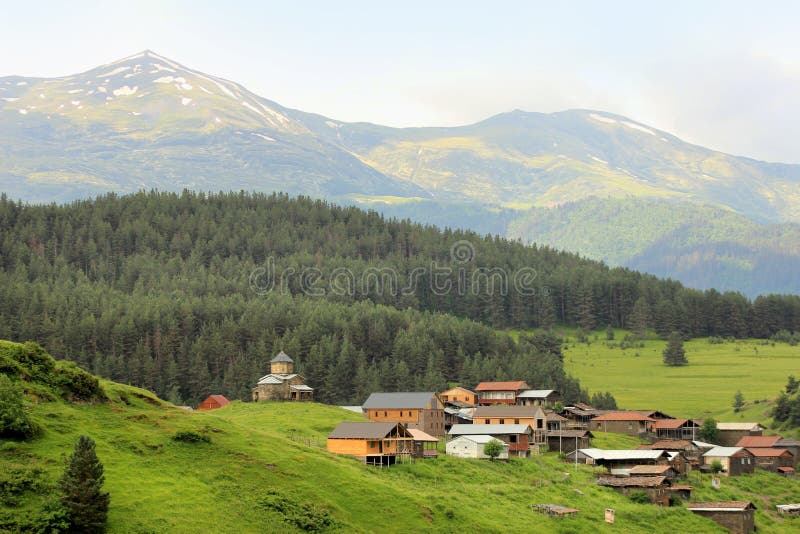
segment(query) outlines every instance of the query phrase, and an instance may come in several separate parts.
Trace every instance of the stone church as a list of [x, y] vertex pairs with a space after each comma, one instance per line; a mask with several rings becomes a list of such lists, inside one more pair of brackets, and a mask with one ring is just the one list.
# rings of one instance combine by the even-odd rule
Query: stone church
[[282, 351], [270, 361], [271, 373], [262, 377], [252, 391], [253, 401], [313, 401], [313, 388], [304, 384], [304, 380], [301, 375], [294, 373], [294, 361]]

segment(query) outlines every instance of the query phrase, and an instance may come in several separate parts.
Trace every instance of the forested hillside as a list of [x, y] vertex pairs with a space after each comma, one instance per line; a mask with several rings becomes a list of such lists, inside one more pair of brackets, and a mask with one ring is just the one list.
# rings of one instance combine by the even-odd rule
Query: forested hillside
[[553, 249], [385, 219], [378, 214], [302, 198], [244, 193], [210, 195], [182, 193], [142, 193], [125, 197], [111, 195], [61, 206], [28, 206], [0, 197], [0, 338], [38, 341], [54, 353], [73, 360], [108, 378], [146, 387], [176, 402], [193, 402], [212, 391], [246, 398], [254, 379], [265, 373], [268, 359], [279, 347], [298, 359], [308, 382], [318, 388], [318, 399], [327, 402], [361, 402], [369, 391], [379, 389], [440, 388], [449, 380], [473, 385], [479, 379], [521, 378], [535, 387], [557, 387], [571, 400], [587, 397], [562, 370], [559, 341], [546, 334], [516, 342], [493, 328], [524, 328], [579, 324], [585, 330], [606, 325], [654, 329], [663, 335], [677, 329], [691, 336], [768, 336], [780, 330], [800, 330], [800, 297], [771, 296], [751, 302], [737, 293], [701, 292], [624, 269], [614, 269]]

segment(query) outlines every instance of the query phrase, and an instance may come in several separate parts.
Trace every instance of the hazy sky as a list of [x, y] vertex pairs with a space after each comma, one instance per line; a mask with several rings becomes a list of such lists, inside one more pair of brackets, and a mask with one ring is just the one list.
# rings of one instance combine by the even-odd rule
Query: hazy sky
[[7, 2], [0, 0], [0, 75], [59, 76], [87, 70], [148, 48], [190, 67], [239, 82], [257, 94], [289, 106], [347, 121], [368, 121], [398, 126], [466, 124], [511, 109], [548, 112], [571, 108], [592, 108], [623, 114], [702, 145], [754, 158], [800, 163], [800, 2], [663, 2], [660, 9], [651, 2], [562, 2], [466, 2], [301, 2], [167, 2]]

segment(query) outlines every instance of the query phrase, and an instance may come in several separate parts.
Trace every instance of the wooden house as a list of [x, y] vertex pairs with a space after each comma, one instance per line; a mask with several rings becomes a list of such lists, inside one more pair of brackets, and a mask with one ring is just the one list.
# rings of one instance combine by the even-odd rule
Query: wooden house
[[594, 417], [590, 422], [589, 429], [595, 432], [609, 432], [620, 433], [639, 437], [651, 432], [654, 424], [656, 420], [638, 412], [630, 411], [623, 412], [612, 412]]
[[651, 503], [663, 506], [669, 506], [670, 493], [667, 479], [663, 476], [631, 476], [629, 477], [602, 477], [598, 479], [597, 484], [604, 487], [609, 487], [624, 495], [629, 495], [636, 491], [642, 491], [646, 493]]
[[532, 444], [542, 447], [546, 444], [546, 416], [541, 406], [501, 405], [494, 405], [490, 406], [478, 406], [475, 410], [473, 416], [473, 424], [477, 425], [488, 424], [504, 425], [505, 424], [519, 424], [528, 425], [533, 429], [532, 440]]
[[196, 409], [199, 410], [213, 410], [221, 408], [231, 403], [225, 396], [221, 395], [211, 395], [200, 403]]
[[558, 391], [550, 389], [551, 390], [525, 390], [518, 394], [515, 402], [520, 405], [526, 405], [546, 406], [551, 407], [560, 401], [561, 397]]
[[699, 502], [691, 503], [686, 507], [689, 511], [712, 520], [724, 527], [734, 534], [746, 534], [756, 530], [754, 513], [756, 509], [752, 502], [746, 501], [729, 501], [725, 502]]
[[489, 459], [490, 457], [483, 452], [486, 444], [492, 441], [501, 441], [503, 449], [497, 458], [507, 460], [509, 456], [509, 444], [502, 441], [492, 436], [483, 434], [478, 434], [474, 435], [461, 435], [450, 440], [446, 445], [446, 455], [462, 458]]
[[379, 392], [372, 393], [362, 407], [363, 412], [371, 421], [380, 422], [393, 422], [400, 423], [409, 428], [417, 428], [433, 436], [441, 436], [445, 434], [444, 406], [435, 392]]
[[654, 432], [658, 438], [665, 439], [678, 439], [695, 440], [701, 426], [691, 419], [656, 419], [653, 428]]
[[492, 436], [509, 445], [509, 454], [516, 456], [524, 457], [529, 456], [532, 442], [533, 431], [529, 425], [525, 424], [459, 424], [453, 426], [448, 433], [453, 438], [465, 435], [479, 435], [483, 434]]
[[678, 474], [674, 468], [670, 465], [637, 465], [628, 470], [628, 475], [632, 477], [637, 476], [657, 476], [664, 477], [671, 483], [677, 479]]
[[735, 446], [741, 438], [748, 436], [759, 436], [763, 435], [764, 427], [757, 423], [743, 422], [731, 423], [717, 422], [718, 435], [716, 441], [717, 445], [729, 447]]
[[749, 447], [745, 449], [753, 455], [754, 459], [755, 467], [774, 472], [777, 472], [779, 467], [794, 467], [795, 463], [794, 455], [786, 449], [770, 447], [766, 448]]
[[795, 464], [800, 456], [800, 440], [782, 438], [776, 442], [774, 446], [786, 449], [793, 453]]
[[523, 381], [509, 381], [507, 382], [483, 382], [479, 383], [475, 390], [479, 395], [479, 404], [483, 405], [500, 404], [516, 404], [517, 396], [524, 391], [531, 388]]
[[595, 409], [590, 406], [583, 403], [577, 403], [573, 406], [566, 406], [558, 413], [567, 420], [567, 424], [562, 424], [562, 429], [589, 429], [591, 419], [604, 414], [612, 412], [608, 410], [599, 410]]
[[478, 394], [468, 389], [459, 386], [440, 393], [439, 398], [445, 405], [450, 404], [454, 405], [460, 408], [465, 407], [474, 406], [478, 404]]
[[548, 450], [561, 452], [572, 451], [579, 449], [590, 448], [590, 439], [594, 437], [589, 430], [549, 430], [547, 434]]
[[475, 408], [459, 408], [447, 405], [444, 407], [445, 427], [445, 432], [449, 431], [454, 424], [471, 424], [473, 421], [473, 415]]
[[741, 438], [734, 446], [748, 448], [766, 448], [777, 447], [779, 442], [783, 439], [781, 436], [765, 436], [746, 436]]
[[287, 354], [282, 351], [270, 361], [270, 373], [260, 378], [256, 385], [252, 390], [252, 398], [254, 402], [263, 401], [313, 401], [313, 389], [305, 384], [303, 377], [299, 374], [295, 373], [294, 362]]
[[352, 456], [362, 459], [370, 465], [393, 465], [399, 457], [413, 455], [414, 439], [408, 430], [398, 423], [386, 422], [342, 422], [327, 436], [327, 448], [330, 452]]
[[418, 458], [434, 458], [438, 457], [438, 445], [439, 439], [426, 433], [421, 430], [413, 428], [407, 428], [413, 439], [413, 457]]
[[739, 447], [727, 447], [717, 446], [703, 454], [703, 461], [704, 465], [711, 466], [715, 461], [719, 461], [723, 468], [723, 474], [726, 476], [736, 476], [747, 473], [753, 473], [755, 467], [754, 456], [746, 449]]
[[568, 420], [554, 411], [553, 410], [545, 409], [546, 423], [547, 430], [550, 431], [561, 430], [563, 425], [565, 429], [567, 424]]

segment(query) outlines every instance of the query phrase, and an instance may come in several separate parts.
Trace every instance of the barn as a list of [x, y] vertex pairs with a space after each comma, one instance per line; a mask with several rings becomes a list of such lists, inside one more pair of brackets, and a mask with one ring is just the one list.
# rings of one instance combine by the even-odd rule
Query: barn
[[221, 395], [211, 395], [208, 397], [198, 405], [197, 410], [213, 410], [221, 408], [231, 403], [225, 396]]

